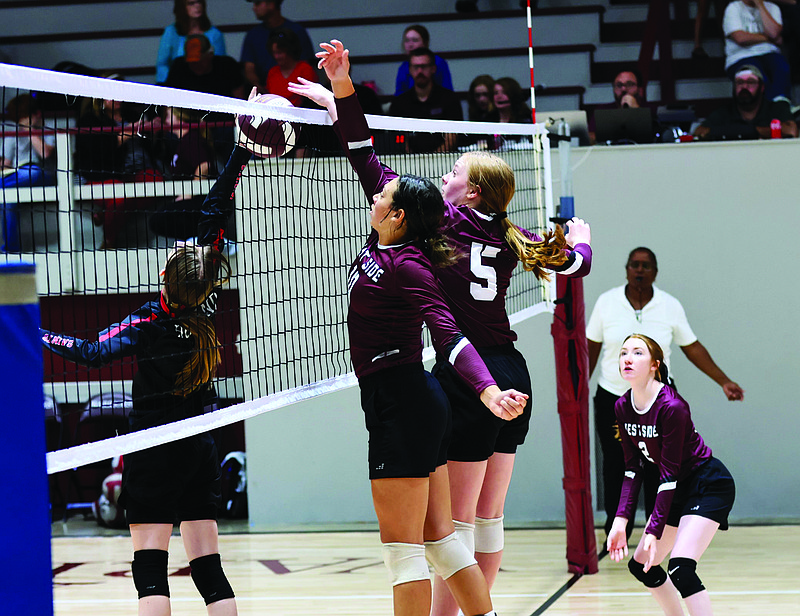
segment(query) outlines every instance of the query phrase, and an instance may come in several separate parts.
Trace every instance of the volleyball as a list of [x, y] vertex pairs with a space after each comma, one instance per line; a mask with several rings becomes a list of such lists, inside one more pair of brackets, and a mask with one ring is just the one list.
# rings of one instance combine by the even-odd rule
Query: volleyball
[[123, 510], [109, 500], [105, 495], [101, 494], [96, 501], [92, 502], [92, 510], [95, 518], [100, 525], [105, 527], [118, 528], [124, 527], [125, 518]]
[[106, 477], [102, 484], [102, 493], [108, 500], [111, 504], [116, 505], [121, 491], [122, 475], [119, 473], [112, 473]]
[[[295, 148], [299, 131], [299, 126], [288, 122], [267, 117], [246, 115], [236, 115], [236, 123], [240, 133], [239, 144], [245, 147], [254, 155], [261, 158], [272, 158], [281, 156]], [[281, 96], [272, 94], [262, 94], [251, 101], [275, 108], [288, 107], [293, 107], [292, 103], [287, 99]]]

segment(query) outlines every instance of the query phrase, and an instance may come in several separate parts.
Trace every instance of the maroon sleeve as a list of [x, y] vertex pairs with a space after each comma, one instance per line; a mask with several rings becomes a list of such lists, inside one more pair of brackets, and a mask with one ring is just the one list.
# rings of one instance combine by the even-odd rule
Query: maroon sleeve
[[616, 516], [625, 518], [629, 520], [633, 519], [638, 501], [639, 492], [643, 481], [643, 462], [638, 449], [632, 439], [622, 427], [624, 424], [627, 399], [629, 392], [615, 402], [615, 414], [619, 427], [619, 433], [625, 461], [624, 477]]
[[375, 154], [372, 144], [370, 130], [356, 94], [347, 97], [335, 99], [338, 117], [337, 121], [333, 127], [348, 158], [360, 181], [367, 198], [371, 202], [373, 195], [379, 193], [385, 184], [399, 175], [392, 170], [382, 164]]

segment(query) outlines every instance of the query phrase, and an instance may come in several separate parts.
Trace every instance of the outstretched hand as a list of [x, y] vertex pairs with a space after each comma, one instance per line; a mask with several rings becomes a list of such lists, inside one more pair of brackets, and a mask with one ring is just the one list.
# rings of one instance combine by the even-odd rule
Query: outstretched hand
[[657, 553], [657, 540], [655, 536], [645, 532], [642, 542], [642, 549], [647, 556], [647, 559], [643, 569], [645, 573], [655, 564]]
[[481, 394], [481, 400], [488, 409], [498, 417], [507, 421], [515, 418], [523, 413], [529, 396], [513, 389], [502, 391], [496, 385], [486, 388]]
[[320, 47], [324, 50], [316, 53], [316, 57], [319, 58], [318, 68], [323, 69], [330, 80], [332, 81], [348, 78], [350, 66], [349, 59], [349, 50], [345, 49], [342, 43], [338, 39], [334, 39], [327, 43], [321, 43]]
[[589, 224], [577, 217], [574, 217], [566, 223], [568, 233], [566, 237], [567, 243], [572, 247], [579, 243], [591, 245], [591, 233]]
[[288, 84], [288, 90], [293, 93], [303, 96], [311, 100], [328, 111], [334, 121], [336, 120], [335, 113], [335, 104], [333, 92], [332, 92], [320, 84], [306, 79], [302, 77], [298, 77], [298, 83], [292, 82]]
[[607, 542], [607, 550], [610, 557], [614, 562], [619, 562], [628, 555], [628, 550], [626, 528], [627, 521], [620, 525], [616, 525], [616, 519], [614, 524], [608, 535]]

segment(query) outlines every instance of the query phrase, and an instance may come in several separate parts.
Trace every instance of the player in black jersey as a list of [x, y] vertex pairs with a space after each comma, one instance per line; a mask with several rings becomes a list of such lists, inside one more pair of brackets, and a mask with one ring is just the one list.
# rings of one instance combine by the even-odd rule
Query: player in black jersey
[[[653, 339], [640, 334], [633, 334], [624, 341], [619, 358], [620, 374], [632, 387], [616, 403], [615, 408], [625, 460], [625, 475], [617, 513], [608, 536], [607, 548], [611, 559], [618, 562], [628, 554], [626, 526], [635, 509], [646, 465], [653, 464], [659, 469], [660, 481], [654, 508], [642, 538], [629, 564], [630, 572], [648, 588], [667, 616], [683, 616], [677, 590], [684, 599], [691, 616], [710, 616], [712, 612], [709, 594], [696, 574], [696, 566], [718, 529], [726, 530], [735, 495], [734, 481], [722, 462], [716, 459], [695, 429], [687, 402], [668, 384], [662, 348]], [[668, 555], [670, 559], [666, 571], [659, 565]]]
[[[168, 258], [161, 275], [163, 279], [160, 295], [120, 322], [101, 332], [96, 343], [42, 330], [43, 345], [65, 358], [92, 367], [100, 367], [122, 357], [137, 356], [138, 370], [133, 379], [133, 409], [129, 423], [134, 431], [202, 414], [217, 399], [212, 383], [221, 358], [213, 319], [216, 307], [216, 289], [226, 282], [231, 272], [227, 258], [220, 252], [225, 226], [233, 208], [233, 196], [241, 173], [250, 158], [250, 152], [238, 146], [204, 201], [197, 243], [178, 242]], [[205, 601], [210, 615], [231, 616], [238, 614], [234, 594], [221, 566], [216, 516], [221, 502], [220, 462], [212, 435], [205, 433], [125, 455], [120, 504], [124, 507], [133, 543], [132, 577], [139, 595], [139, 616], [170, 614], [168, 578], [168, 546], [174, 523], [178, 522], [195, 584]]]

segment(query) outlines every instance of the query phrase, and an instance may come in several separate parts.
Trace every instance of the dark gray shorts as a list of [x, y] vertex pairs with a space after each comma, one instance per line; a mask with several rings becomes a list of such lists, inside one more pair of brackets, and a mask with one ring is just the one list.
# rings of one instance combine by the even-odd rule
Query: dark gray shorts
[[678, 483], [666, 524], [677, 527], [683, 515], [696, 515], [710, 519], [720, 524], [720, 530], [728, 530], [728, 516], [735, 501], [735, 485], [731, 474], [721, 461], [711, 456], [709, 460], [693, 471], [691, 475]]

